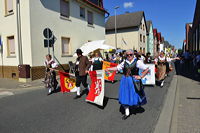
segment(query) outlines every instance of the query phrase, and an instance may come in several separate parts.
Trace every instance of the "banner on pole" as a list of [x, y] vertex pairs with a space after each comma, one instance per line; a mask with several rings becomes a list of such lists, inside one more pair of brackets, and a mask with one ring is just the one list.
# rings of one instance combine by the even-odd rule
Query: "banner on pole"
[[[155, 64], [144, 64], [147, 65], [149, 67], [149, 71], [145, 77], [143, 78], [142, 79], [142, 83], [145, 85], [155, 85]], [[142, 75], [143, 70], [140, 69], [139, 71], [139, 75]]]
[[[107, 71], [106, 73], [105, 71], [104, 78], [106, 80], [113, 81], [116, 74], [116, 71]], [[118, 64], [105, 61], [103, 61], [103, 70], [105, 70], [107, 68], [116, 67]]]
[[86, 101], [97, 104], [98, 105], [103, 106], [104, 92], [104, 70], [99, 70], [95, 71], [90, 71], [89, 74], [92, 82], [91, 84], [89, 93], [87, 97], [86, 96]]
[[76, 86], [75, 83], [76, 85], [76, 81], [75, 77], [69, 75], [71, 74], [59, 71], [60, 78], [60, 82], [61, 92], [64, 92], [62, 93], [67, 92], [76, 92]]

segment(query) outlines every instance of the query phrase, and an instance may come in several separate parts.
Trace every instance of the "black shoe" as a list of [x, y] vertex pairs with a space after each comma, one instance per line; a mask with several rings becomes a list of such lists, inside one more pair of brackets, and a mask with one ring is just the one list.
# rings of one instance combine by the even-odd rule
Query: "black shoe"
[[77, 95], [73, 98], [76, 99], [81, 98], [81, 96], [79, 95]]
[[86, 96], [87, 94], [88, 96], [89, 91], [87, 88], [85, 91]]
[[122, 120], [126, 120], [129, 116], [130, 115], [123, 115], [122, 118]]
[[46, 95], [48, 96], [52, 94], [52, 92], [50, 92]]

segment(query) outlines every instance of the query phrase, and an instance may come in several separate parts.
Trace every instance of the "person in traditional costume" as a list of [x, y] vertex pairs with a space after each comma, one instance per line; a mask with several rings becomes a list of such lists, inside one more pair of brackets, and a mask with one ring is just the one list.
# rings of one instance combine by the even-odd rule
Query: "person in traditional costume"
[[96, 70], [102, 70], [103, 60], [99, 55], [99, 54], [100, 53], [96, 52], [94, 57], [92, 59], [93, 70], [95, 71]]
[[[56, 78], [56, 74], [55, 70], [58, 66], [58, 64], [53, 60], [51, 55], [49, 53], [47, 56], [46, 54], [46, 59], [44, 63], [46, 69], [45, 70], [45, 77], [43, 82], [45, 83], [45, 87], [48, 88], [48, 95], [50, 95], [56, 88], [58, 83]], [[52, 73], [52, 79], [49, 78]]]
[[166, 64], [167, 60], [165, 56], [165, 54], [162, 50], [157, 58], [155, 58], [155, 64], [157, 68], [156, 77], [157, 82], [159, 82], [160, 86], [163, 87], [164, 83], [165, 76], [166, 72]]
[[145, 61], [145, 64], [152, 63], [151, 54], [149, 51], [146, 55], [145, 59], [144, 63]]
[[81, 91], [80, 86], [82, 82], [83, 87], [84, 85], [85, 90], [82, 92], [85, 92], [87, 95], [89, 91], [89, 86], [87, 82], [87, 75], [89, 71], [90, 65], [91, 67], [91, 62], [89, 60], [87, 56], [83, 56], [82, 53], [83, 53], [81, 49], [77, 49], [76, 52], [76, 53], [78, 57], [76, 60], [75, 65], [75, 71], [76, 83], [77, 93], [75, 97], [73, 98], [76, 99], [77, 99], [81, 97]]
[[[119, 94], [119, 102], [125, 110], [125, 113], [122, 118], [123, 120], [127, 119], [130, 115], [130, 112], [129, 107], [134, 106], [140, 106], [146, 104], [146, 99], [141, 79], [147, 74], [149, 70], [147, 66], [140, 60], [138, 58], [134, 58], [134, 54], [132, 50], [127, 50], [126, 53], [126, 60], [121, 63], [116, 67], [111, 68], [107, 68], [106, 71], [113, 70], [117, 70], [119, 71], [123, 69], [123, 75], [120, 81]], [[139, 69], [140, 69], [144, 70], [141, 76], [139, 76]]]

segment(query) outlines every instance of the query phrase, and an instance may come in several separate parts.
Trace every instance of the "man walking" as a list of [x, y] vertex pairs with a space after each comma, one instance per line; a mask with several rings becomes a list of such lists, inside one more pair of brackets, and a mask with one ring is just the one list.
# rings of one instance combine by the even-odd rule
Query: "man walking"
[[80, 91], [80, 87], [81, 83], [82, 83], [85, 89], [84, 91], [85, 91], [87, 95], [89, 91], [89, 89], [87, 81], [87, 74], [89, 69], [91, 65], [91, 64], [87, 57], [82, 55], [82, 53], [83, 53], [81, 49], [77, 49], [76, 52], [76, 53], [78, 57], [76, 61], [75, 71], [76, 81], [77, 93], [75, 98], [74, 99], [80, 98], [81, 96]]

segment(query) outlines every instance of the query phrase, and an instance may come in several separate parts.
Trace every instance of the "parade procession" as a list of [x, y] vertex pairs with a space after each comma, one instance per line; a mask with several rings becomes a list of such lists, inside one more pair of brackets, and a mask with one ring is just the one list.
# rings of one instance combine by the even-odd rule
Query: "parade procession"
[[0, 133], [200, 133], [200, 0], [88, 0], [0, 0]]
[[[105, 81], [109, 81], [112, 85], [115, 81], [115, 75], [117, 74], [122, 76], [120, 82], [118, 98], [119, 103], [124, 109], [124, 114], [122, 117], [123, 120], [127, 119], [130, 115], [129, 107], [133, 107], [136, 108], [142, 106], [148, 102], [145, 95], [145, 85], [152, 85], [153, 88], [155, 85], [163, 87], [164, 83], [164, 79], [168, 76], [169, 72], [173, 70], [173, 67], [171, 63], [172, 60], [180, 60], [180, 57], [173, 58], [165, 55], [164, 51], [159, 52], [157, 57], [153, 58], [150, 53], [145, 54], [147, 55], [142, 54], [136, 50], [110, 50], [116, 53], [112, 53], [106, 52], [102, 54], [106, 56], [102, 56], [101, 52], [103, 48], [101, 42], [105, 41], [95, 41], [84, 44], [80, 49], [77, 49], [74, 55], [78, 58], [76, 60], [70, 67], [69, 72], [55, 70], [59, 65], [52, 60], [51, 55], [47, 55], [45, 63], [46, 68], [46, 72], [44, 80], [45, 85], [48, 90], [48, 95], [52, 94], [58, 88], [58, 84], [55, 72], [58, 71], [60, 79], [60, 91], [64, 93], [75, 92], [76, 94], [74, 99], [79, 99], [82, 95], [87, 94], [85, 101], [93, 103], [103, 107], [104, 99], [104, 93], [106, 92], [105, 85]], [[88, 84], [87, 79], [88, 75], [92, 84]], [[92, 49], [90, 45], [94, 45], [99, 46]], [[108, 48], [111, 48], [111, 46], [102, 44]]]

